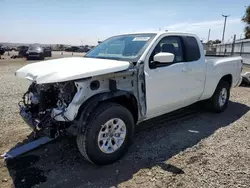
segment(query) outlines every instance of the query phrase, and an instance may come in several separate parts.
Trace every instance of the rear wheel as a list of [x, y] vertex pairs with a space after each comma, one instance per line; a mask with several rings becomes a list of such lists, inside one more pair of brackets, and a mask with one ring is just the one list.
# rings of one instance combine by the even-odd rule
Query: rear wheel
[[124, 155], [128, 148], [133, 136], [134, 130], [134, 121], [132, 115], [128, 109], [118, 104], [114, 103], [103, 103], [95, 109], [88, 121], [85, 129], [83, 133], [77, 136], [77, 145], [79, 150], [84, 157], [89, 161], [96, 164], [101, 165], [109, 164], [114, 162]]
[[207, 105], [211, 111], [218, 113], [223, 112], [227, 107], [230, 95], [230, 86], [228, 82], [221, 80], [218, 85], [212, 97], [207, 101]]

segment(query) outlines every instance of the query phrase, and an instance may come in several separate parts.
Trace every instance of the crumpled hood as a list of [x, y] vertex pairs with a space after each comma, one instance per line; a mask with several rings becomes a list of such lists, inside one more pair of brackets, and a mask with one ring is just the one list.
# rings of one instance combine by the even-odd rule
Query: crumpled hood
[[67, 58], [63, 58], [43, 61], [26, 65], [15, 72], [15, 75], [22, 78], [25, 78], [32, 81], [36, 81], [37, 84], [51, 83], [67, 81], [78, 79], [95, 76], [115, 72], [122, 71], [128, 69], [130, 65], [130, 63], [126, 61], [122, 61], [102, 59], [91, 58], [77, 57], [69, 57]]

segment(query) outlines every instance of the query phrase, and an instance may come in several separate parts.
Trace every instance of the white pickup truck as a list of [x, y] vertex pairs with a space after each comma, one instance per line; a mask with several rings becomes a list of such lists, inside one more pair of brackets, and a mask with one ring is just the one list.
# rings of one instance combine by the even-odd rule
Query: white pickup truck
[[16, 71], [15, 75], [29, 80], [31, 84], [20, 103], [20, 113], [23, 118], [34, 131], [42, 131], [55, 138], [63, 133], [76, 135], [78, 148], [83, 156], [89, 161], [96, 164], [109, 164], [119, 159], [126, 151], [133, 136], [135, 126], [141, 122], [184, 107], [203, 100], [213, 112], [222, 112], [227, 108], [231, 88], [239, 85], [241, 81], [242, 57], [214, 58], [205, 58], [202, 44], [197, 36], [193, 34], [170, 32], [161, 32], [159, 33], [139, 33], [114, 36], [102, 42], [83, 57], [73, 57], [50, 60], [29, 64]]

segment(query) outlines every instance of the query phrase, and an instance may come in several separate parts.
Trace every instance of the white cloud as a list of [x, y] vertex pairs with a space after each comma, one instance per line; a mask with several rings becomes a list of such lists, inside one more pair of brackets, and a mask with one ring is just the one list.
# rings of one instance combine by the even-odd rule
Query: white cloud
[[[219, 20], [212, 20], [201, 22], [192, 22], [194, 23], [186, 22], [180, 23], [167, 26], [166, 29], [171, 30], [175, 30], [190, 31], [194, 31], [206, 29], [213, 28], [219, 28], [223, 27], [224, 21], [223, 19]], [[231, 19], [227, 21], [227, 25], [230, 25], [239, 23], [242, 21], [238, 18], [234, 18], [236, 19]]]
[[[222, 35], [222, 32], [224, 23], [224, 19], [219, 19], [221, 20], [210, 20], [198, 22], [185, 22], [169, 25], [164, 29], [171, 31], [176, 31], [187, 32], [196, 33], [201, 39], [206, 40], [208, 34], [208, 30], [211, 29], [211, 34], [210, 39], [220, 39]], [[240, 18], [231, 18], [229, 17], [227, 21], [225, 37], [226, 40], [231, 39], [234, 34], [236, 34], [238, 39], [243, 32], [243, 25]]]

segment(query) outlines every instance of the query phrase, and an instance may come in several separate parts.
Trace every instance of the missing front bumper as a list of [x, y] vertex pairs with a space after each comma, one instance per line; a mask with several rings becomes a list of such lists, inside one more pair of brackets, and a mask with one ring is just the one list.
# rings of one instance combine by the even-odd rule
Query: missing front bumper
[[40, 123], [36, 120], [32, 118], [32, 116], [31, 112], [27, 112], [27, 109], [24, 107], [20, 107], [20, 115], [29, 127], [34, 131], [38, 130], [37, 129], [37, 124]]

